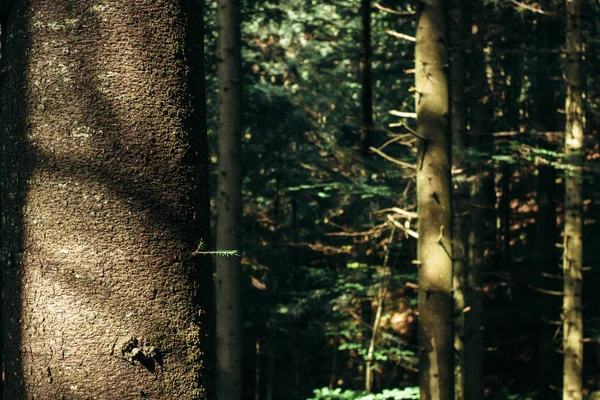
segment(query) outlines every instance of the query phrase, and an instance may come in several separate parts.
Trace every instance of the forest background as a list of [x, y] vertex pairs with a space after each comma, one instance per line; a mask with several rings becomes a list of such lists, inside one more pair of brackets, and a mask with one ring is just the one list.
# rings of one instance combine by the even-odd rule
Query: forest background
[[[415, 132], [415, 39], [416, 3], [294, 0], [283, 2], [242, 2], [242, 76], [243, 214], [241, 227], [243, 344], [242, 383], [244, 398], [264, 399], [289, 398], [418, 398], [417, 286], [418, 282], [415, 173], [418, 136]], [[467, 349], [468, 354], [482, 353], [482, 369], [475, 372], [487, 399], [559, 398], [562, 384], [562, 250], [566, 157], [563, 146], [566, 120], [565, 41], [567, 14], [563, 1], [520, 2], [513, 1], [451, 2], [448, 16], [451, 101], [462, 109], [462, 132], [453, 135], [453, 174], [455, 221], [469, 214], [479, 230], [467, 243], [482, 254], [479, 283], [471, 289], [478, 293], [482, 308], [480, 349]], [[594, 75], [600, 65], [598, 32], [600, 5], [595, 1], [582, 2], [584, 108], [586, 117], [583, 207], [584, 335], [583, 394], [600, 389], [598, 300], [593, 291], [598, 283], [598, 136], [600, 89]], [[216, 2], [207, 13], [206, 58], [209, 136], [213, 147], [211, 159], [216, 171], [218, 122], [217, 51]], [[210, 187], [217, 188], [216, 173]], [[464, 307], [456, 315], [474, 310]]]

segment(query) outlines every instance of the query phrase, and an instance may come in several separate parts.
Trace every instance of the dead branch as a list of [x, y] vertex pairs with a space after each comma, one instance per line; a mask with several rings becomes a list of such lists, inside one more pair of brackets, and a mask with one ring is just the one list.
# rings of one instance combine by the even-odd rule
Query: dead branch
[[370, 147], [369, 149], [382, 157], [387, 160], [393, 163], [401, 166], [405, 168], [416, 169], [416, 165], [404, 162], [400, 160], [394, 158], [373, 147]]
[[382, 11], [401, 16], [413, 16], [417, 14], [415, 12], [407, 11], [399, 11], [386, 7], [383, 6], [378, 3], [374, 3], [374, 6], [378, 9]]

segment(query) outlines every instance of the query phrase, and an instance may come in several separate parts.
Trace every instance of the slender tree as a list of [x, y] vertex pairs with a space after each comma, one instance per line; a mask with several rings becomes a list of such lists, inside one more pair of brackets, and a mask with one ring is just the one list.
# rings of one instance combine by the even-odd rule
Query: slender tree
[[214, 399], [213, 289], [210, 259], [195, 252], [200, 241], [210, 236], [206, 137], [204, 123], [202, 13], [198, 2], [140, 0], [125, 2], [14, 0], [8, 13], [2, 61], [4, 74], [0, 89], [3, 162], [1, 177], [2, 191], [3, 284], [4, 398], [13, 400], [38, 399]]
[[[480, 269], [483, 261], [482, 226], [484, 217], [483, 212], [482, 186], [483, 176], [480, 164], [464, 157], [468, 149], [481, 150], [482, 125], [480, 121], [484, 118], [482, 103], [483, 91], [486, 85], [485, 78], [485, 66], [483, 62], [483, 44], [479, 37], [482, 23], [477, 3], [455, 0], [451, 3], [450, 14], [450, 30], [451, 50], [450, 71], [451, 103], [450, 103], [453, 150], [454, 187], [453, 206], [454, 227], [453, 234], [453, 263], [455, 314], [455, 399], [466, 399], [479, 400], [483, 395], [483, 365], [481, 356], [483, 352], [480, 291]], [[469, 99], [471, 114], [471, 135], [467, 138], [467, 105], [465, 93], [467, 69], [465, 52], [471, 46], [469, 86], [474, 88]], [[469, 14], [473, 15], [472, 21], [469, 20]]]
[[372, 142], [373, 124], [373, 99], [372, 76], [372, 55], [371, 32], [371, 0], [361, 0], [361, 20], [362, 24], [361, 41], [361, 59], [360, 63], [362, 92], [361, 93], [361, 113], [362, 117], [361, 126], [361, 151], [364, 157], [367, 154]]
[[[7, 13], [0, 6], [0, 69], [3, 69], [5, 65], [4, 59], [6, 43]], [[2, 231], [2, 225], [0, 221], [0, 262], [2, 266], [6, 265], [8, 262], [7, 251], [4, 244], [4, 234]], [[4, 371], [4, 339], [2, 334], [0, 334], [0, 371]], [[7, 170], [4, 165], [5, 158], [0, 146], [0, 174], [4, 174]], [[2, 303], [3, 301], [0, 297], [0, 332], [4, 332], [4, 327], [2, 311]], [[3, 198], [2, 194], [6, 190], [2, 188], [2, 181], [0, 178], [0, 215], [2, 215], [3, 205], [2, 207]], [[4, 376], [0, 380], [0, 398], [3, 398], [4, 388]], [[0, 269], [0, 291], [3, 286], [3, 278], [2, 269]], [[7, 110], [5, 109], [0, 102], [0, 114]], [[1, 94], [0, 99], [2, 99]]]
[[452, 138], [452, 165], [455, 172], [453, 178], [455, 190], [453, 194], [453, 287], [455, 314], [454, 346], [455, 350], [455, 400], [465, 399], [468, 372], [466, 363], [467, 353], [465, 349], [468, 338], [466, 333], [468, 302], [467, 271], [469, 267], [466, 250], [468, 241], [468, 214], [467, 210], [469, 197], [464, 156], [466, 151], [466, 124], [465, 87], [465, 53], [468, 35], [466, 33], [464, 17], [465, 5], [462, 0], [454, 0], [450, 2], [449, 22], [450, 54], [450, 127]]
[[567, 164], [565, 182], [566, 187], [563, 262], [564, 280], [563, 325], [564, 367], [563, 374], [563, 400], [582, 400], [583, 332], [581, 291], [582, 287], [582, 228], [583, 206], [582, 177], [584, 122], [582, 82], [583, 82], [581, 70], [582, 60], [581, 5], [580, 0], [566, 0], [567, 21], [566, 32], [566, 63], [564, 75], [567, 83], [565, 145]]
[[419, 141], [417, 175], [418, 234], [419, 288], [419, 340], [420, 354], [419, 383], [422, 399], [441, 400], [453, 398], [454, 391], [453, 308], [452, 281], [452, 239], [450, 155], [449, 102], [448, 80], [446, 74], [447, 58], [446, 14], [447, 2], [443, 0], [426, 0], [419, 3], [416, 34], [415, 75], [417, 121]]
[[[217, 66], [219, 95], [218, 183], [217, 194], [217, 249], [240, 249], [241, 182], [241, 132], [242, 126], [241, 103], [241, 69], [240, 0], [219, 0], [217, 4], [218, 26], [218, 39], [217, 44], [218, 62]], [[241, 319], [241, 267], [239, 257], [216, 257], [217, 342], [217, 380], [218, 398], [222, 400], [237, 400], [241, 398], [242, 390], [241, 362], [242, 344]]]
[[[481, 270], [484, 264], [484, 228], [493, 224], [493, 217], [491, 213], [483, 211], [488, 209], [484, 191], [485, 184], [490, 178], [483, 167], [481, 162], [471, 162], [467, 167], [471, 172], [469, 188], [469, 197], [471, 206], [468, 212], [469, 216], [467, 258], [469, 265], [466, 275], [467, 318], [465, 324], [465, 359], [467, 374], [467, 380], [465, 384], [465, 398], [469, 400], [477, 400], [483, 398], [484, 384], [484, 365], [483, 310]], [[488, 86], [484, 51], [485, 43], [485, 22], [483, 10], [483, 0], [475, 0], [468, 3], [470, 7], [470, 48], [468, 85], [471, 89], [469, 95], [469, 121], [470, 129], [468, 137], [469, 148], [478, 152], [483, 152], [491, 141], [490, 133], [485, 131], [487, 114], [485, 100], [489, 90]]]
[[[557, 350], [556, 335], [556, 327], [552, 322], [560, 319], [562, 283], [559, 279], [561, 266], [559, 253], [556, 244], [558, 239], [557, 210], [558, 186], [556, 182], [557, 172], [554, 166], [543, 159], [539, 159], [537, 167], [536, 183], [536, 203], [538, 208], [536, 220], [536, 231], [533, 247], [533, 261], [531, 281], [533, 285], [532, 292], [536, 299], [532, 305], [532, 312], [537, 331], [537, 391], [540, 398], [551, 398], [557, 395], [553, 387], [560, 387], [560, 369], [555, 366], [560, 364], [560, 356]], [[559, 127], [559, 101], [557, 79], [561, 74], [560, 69], [559, 55], [553, 52], [547, 52], [536, 55], [534, 80], [535, 98], [530, 116], [536, 134], [535, 139], [542, 150], [557, 151], [561, 147], [545, 132], [555, 132], [563, 129]], [[542, 14], [536, 17], [537, 42], [543, 49], [558, 49], [563, 40], [563, 33], [554, 28], [556, 21], [547, 15]], [[540, 4], [549, 12], [556, 8], [556, 2], [552, 0]]]

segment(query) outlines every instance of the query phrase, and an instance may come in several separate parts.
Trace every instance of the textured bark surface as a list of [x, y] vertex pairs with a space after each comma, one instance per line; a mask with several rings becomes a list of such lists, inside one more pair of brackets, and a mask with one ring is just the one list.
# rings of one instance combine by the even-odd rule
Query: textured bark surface
[[[218, 182], [216, 207], [217, 211], [217, 249], [240, 250], [241, 243], [240, 226], [241, 210], [242, 160], [241, 137], [242, 124], [241, 105], [241, 89], [240, 2], [235, 0], [218, 0], [217, 5], [219, 35], [218, 40], [219, 122], [219, 137]], [[241, 368], [242, 338], [241, 313], [241, 266], [239, 257], [216, 257], [217, 334], [218, 398], [222, 400], [238, 400], [242, 398], [241, 385]]]
[[421, 138], [418, 152], [417, 189], [418, 219], [419, 299], [419, 341], [420, 353], [419, 382], [422, 400], [439, 400], [452, 399], [454, 394], [453, 304], [452, 285], [452, 239], [450, 155], [449, 99], [448, 82], [446, 75], [447, 58], [446, 15], [447, 3], [443, 0], [427, 0], [419, 3], [416, 37], [416, 103], [418, 134]]
[[583, 334], [582, 305], [581, 293], [582, 287], [582, 256], [583, 178], [582, 174], [583, 154], [584, 118], [581, 65], [582, 61], [581, 4], [579, 0], [566, 0], [567, 17], [566, 40], [566, 58], [565, 76], [567, 85], [566, 110], [565, 149], [568, 166], [566, 170], [565, 184], [566, 188], [565, 201], [564, 248], [563, 259], [564, 283], [563, 318], [563, 347], [564, 353], [563, 386], [563, 400], [582, 400]]
[[212, 362], [212, 276], [209, 260], [192, 254], [201, 239], [209, 239], [209, 217], [203, 99], [201, 11], [196, 3], [182, 4], [174, 0], [147, 0], [104, 2], [88, 0], [16, 0], [9, 14], [3, 61], [6, 74], [2, 83], [2, 209], [4, 322], [5, 399], [193, 399], [213, 397]]

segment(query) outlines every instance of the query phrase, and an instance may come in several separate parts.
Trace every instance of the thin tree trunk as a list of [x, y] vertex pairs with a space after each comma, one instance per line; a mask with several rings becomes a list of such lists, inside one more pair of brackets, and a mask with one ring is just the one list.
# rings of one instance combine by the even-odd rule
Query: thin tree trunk
[[580, 0], [566, 0], [567, 17], [566, 40], [566, 60], [565, 75], [567, 83], [565, 145], [567, 164], [565, 182], [566, 187], [563, 266], [564, 273], [563, 332], [564, 353], [563, 400], [582, 400], [583, 332], [581, 293], [582, 285], [582, 219], [583, 215], [582, 200], [582, 177], [584, 121], [583, 109], [582, 76], [581, 72], [582, 60], [581, 7]]
[[[217, 0], [218, 32], [217, 50], [218, 58], [217, 70], [219, 91], [218, 183], [216, 207], [217, 211], [217, 249], [230, 249], [239, 250], [241, 246], [241, 238], [240, 231], [242, 174], [241, 169], [241, 132], [242, 128], [241, 95], [240, 2], [235, 0]], [[222, 400], [240, 400], [242, 392], [242, 372], [241, 368], [242, 338], [241, 313], [241, 266], [239, 257], [216, 257], [217, 340], [217, 382], [218, 398]]]
[[337, 383], [337, 364], [339, 349], [338, 351], [339, 343], [339, 337], [336, 336], [333, 342], [333, 346], [334, 344], [332, 359], [330, 376], [329, 381], [329, 389], [333, 389]]
[[454, 346], [455, 354], [455, 391], [454, 400], [461, 400], [465, 398], [468, 371], [466, 363], [467, 355], [465, 351], [468, 339], [466, 335], [466, 329], [468, 314], [466, 313], [468, 302], [467, 295], [468, 291], [467, 272], [469, 267], [466, 251], [468, 236], [468, 212], [470, 208], [465, 157], [466, 143], [465, 98], [464, 94], [465, 86], [465, 74], [464, 55], [467, 35], [464, 23], [464, 4], [462, 0], [452, 0], [449, 14], [450, 60], [450, 126], [452, 138], [452, 165], [455, 172], [453, 178], [455, 190], [453, 194], [453, 271], [453, 287], [455, 314]]
[[[561, 362], [555, 342], [556, 327], [551, 321], [560, 320], [561, 296], [549, 292], [558, 293], [562, 292], [560, 279], [560, 259], [556, 245], [558, 237], [556, 202], [558, 197], [556, 180], [557, 174], [554, 166], [541, 162], [537, 165], [536, 188], [536, 201], [538, 208], [536, 219], [536, 233], [534, 243], [533, 275], [530, 280], [534, 286], [531, 293], [537, 298], [532, 305], [537, 331], [537, 354], [537, 386], [538, 396], [543, 399], [556, 397], [557, 393], [552, 387], [560, 387], [560, 369], [555, 367]], [[557, 101], [557, 86], [554, 82], [556, 77], [560, 76], [558, 55], [554, 54], [539, 54], [536, 61], [535, 86], [536, 99], [533, 105], [533, 117], [534, 129], [538, 131], [560, 131], [557, 118], [559, 105]], [[545, 15], [540, 15], [537, 19], [538, 42], [542, 48], [555, 49], [563, 39], [562, 32], [552, 29], [556, 22]], [[545, 139], [536, 138], [541, 149], [555, 151], [560, 150]]]
[[[0, 70], [4, 70], [5, 66], [4, 55], [6, 42], [7, 13], [0, 9]], [[0, 398], [3, 398], [4, 388], [4, 339], [2, 334], [0, 334]], [[4, 242], [4, 234], [0, 233], [0, 263], [3, 266], [8, 264], [8, 254]], [[4, 332], [4, 320], [2, 311], [3, 295], [2, 297], [3, 277], [1, 272], [0, 275], [0, 332]], [[7, 171], [4, 161], [4, 155], [0, 153], [0, 175], [6, 173]], [[3, 203], [2, 199], [4, 190], [0, 185], [0, 215], [3, 215]], [[0, 113], [5, 110], [0, 108]]]
[[417, 173], [418, 234], [419, 286], [419, 340], [420, 354], [419, 383], [422, 399], [433, 400], [452, 399], [454, 394], [453, 304], [452, 283], [452, 256], [451, 169], [448, 82], [446, 75], [447, 55], [446, 16], [447, 2], [443, 0], [425, 0], [419, 3], [416, 36], [416, 84], [417, 133], [420, 139], [419, 143]]
[[6, 63], [0, 90], [2, 144], [5, 168], [2, 174], [2, 239], [10, 261], [3, 266], [3, 294], [5, 382], [4, 398], [13, 400], [38, 399], [214, 399], [213, 289], [210, 257], [194, 255], [199, 242], [210, 238], [208, 188], [207, 148], [204, 122], [202, 12], [197, 2], [140, 0], [122, 3], [56, 0], [16, 0], [9, 14], [3, 59]]
[[273, 337], [269, 345], [267, 365], [266, 386], [266, 397], [265, 395], [266, 400], [274, 400], [275, 378], [275, 352], [274, 348], [275, 344], [274, 339]]
[[255, 345], [255, 394], [254, 396], [255, 400], [260, 400], [261, 396], [260, 397], [261, 377], [261, 348], [260, 339], [257, 339]]
[[531, 280], [536, 300], [534, 305], [537, 318], [536, 322], [538, 334], [538, 372], [537, 379], [538, 393], [545, 398], [550, 398], [556, 393], [551, 390], [551, 386], [558, 386], [556, 365], [561, 363], [552, 340], [557, 327], [550, 322], [560, 319], [560, 297], [549, 293], [550, 291], [560, 293], [560, 282], [556, 279], [547, 276], [559, 276], [559, 260], [556, 248], [557, 232], [556, 217], [556, 172], [553, 166], [546, 165], [539, 165], [537, 179], [537, 199], [538, 211], [536, 219], [537, 224], [534, 254], [534, 275]]
[[391, 278], [391, 271], [388, 266], [389, 256], [389, 249], [394, 237], [395, 230], [393, 227], [388, 241], [385, 247], [385, 255], [382, 267], [382, 276], [380, 281], [377, 299], [377, 306], [371, 337], [367, 354], [367, 361], [365, 374], [365, 391], [371, 394], [373, 382], [373, 373], [372, 364], [378, 333], [379, 335], [379, 326], [384, 308], [385, 304], [385, 298], [387, 294], [389, 282]]
[[361, 111], [362, 118], [361, 129], [361, 152], [365, 157], [372, 143], [373, 123], [373, 100], [372, 77], [372, 57], [371, 34], [371, 0], [361, 0], [361, 18], [362, 24], [361, 47], [361, 62], [360, 62], [362, 86]]
[[[467, 376], [464, 395], [467, 400], [478, 400], [483, 397], [484, 387], [484, 352], [482, 287], [481, 270], [484, 264], [484, 250], [485, 246], [484, 235], [486, 225], [493, 226], [493, 220], [490, 216], [490, 212], [485, 212], [488, 205], [484, 191], [485, 182], [489, 175], [481, 165], [481, 161], [474, 164], [468, 164], [473, 175], [470, 184], [470, 201], [467, 256], [469, 267], [466, 274], [467, 288], [466, 292], [468, 309], [465, 329], [466, 341], [465, 347]], [[476, 0], [469, 3], [471, 8], [470, 32], [471, 36], [471, 49], [469, 85], [472, 89], [470, 93], [470, 125], [469, 144], [470, 148], [478, 152], [482, 152], [492, 150], [485, 145], [491, 142], [489, 134], [485, 128], [488, 115], [486, 111], [485, 98], [489, 91], [488, 86], [484, 50], [485, 24], [482, 0]]]
[[[299, 333], [300, 327], [294, 330], [293, 336], [294, 352], [294, 399], [300, 399], [300, 394], [303, 374], [302, 367], [302, 345]], [[300, 267], [299, 263], [298, 250], [298, 246], [292, 246], [292, 270], [290, 274], [291, 288], [295, 293], [298, 289], [298, 285], [297, 283]], [[294, 244], [299, 243], [297, 204], [295, 197], [291, 197], [290, 201], [292, 216], [292, 239]]]

